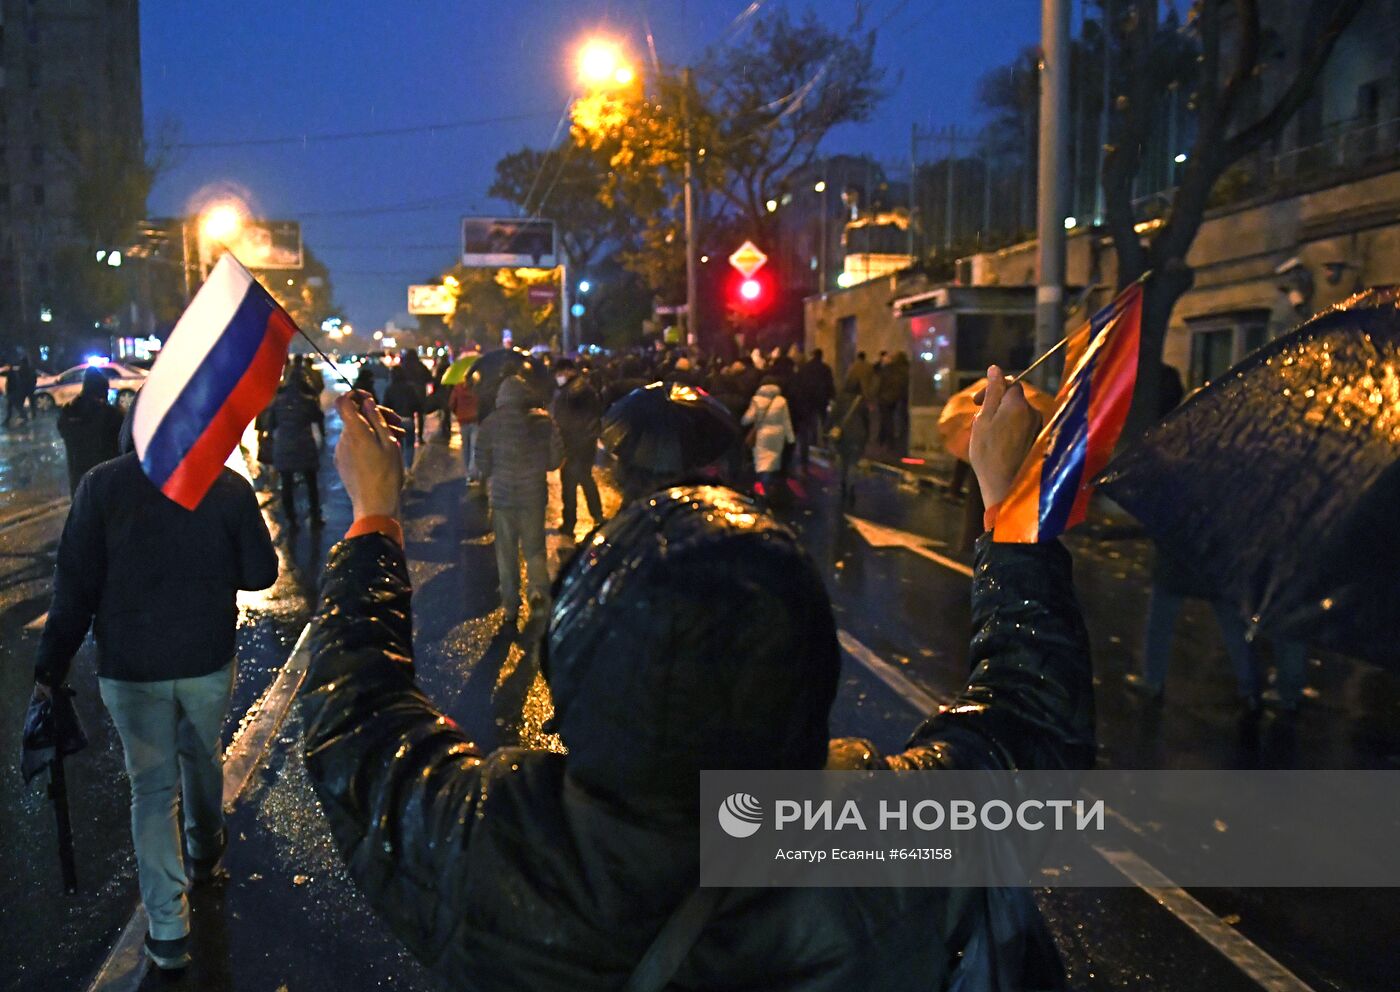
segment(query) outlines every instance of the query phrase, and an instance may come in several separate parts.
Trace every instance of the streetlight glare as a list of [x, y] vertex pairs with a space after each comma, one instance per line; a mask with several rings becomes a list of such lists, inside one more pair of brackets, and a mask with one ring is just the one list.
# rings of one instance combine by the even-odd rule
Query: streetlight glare
[[616, 42], [606, 39], [591, 39], [582, 46], [578, 55], [578, 71], [581, 81], [592, 86], [627, 85], [634, 77], [634, 70], [627, 64], [620, 47]]
[[242, 213], [239, 208], [231, 204], [218, 204], [206, 210], [201, 220], [201, 230], [206, 239], [217, 242], [226, 242], [236, 236], [242, 226], [243, 220]]
[[815, 192], [820, 193], [826, 192], [827, 185], [824, 180], [818, 180], [813, 187]]

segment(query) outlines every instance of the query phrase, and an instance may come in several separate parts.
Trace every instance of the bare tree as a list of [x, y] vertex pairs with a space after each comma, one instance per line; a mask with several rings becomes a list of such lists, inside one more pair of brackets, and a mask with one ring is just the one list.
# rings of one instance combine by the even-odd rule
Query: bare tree
[[[1195, 277], [1186, 257], [1204, 218], [1213, 187], [1227, 169], [1279, 135], [1310, 94], [1343, 32], [1366, 0], [1312, 0], [1300, 32], [1292, 79], [1263, 111], [1250, 116], [1247, 94], [1263, 71], [1260, 42], [1263, 35], [1259, 0], [1198, 0], [1193, 12], [1200, 50], [1190, 103], [1196, 114], [1196, 139], [1162, 222], [1144, 239], [1139, 235], [1132, 196], [1134, 177], [1140, 172], [1158, 104], [1171, 86], [1153, 55], [1157, 42], [1156, 0], [1129, 0], [1121, 30], [1122, 64], [1135, 70], [1122, 75], [1125, 84], [1117, 97], [1104, 170], [1107, 222], [1117, 257], [1120, 289], [1150, 270], [1153, 274], [1145, 288], [1138, 386], [1128, 431], [1145, 427], [1155, 418], [1161, 354], [1171, 313], [1176, 301], [1191, 288]], [[1233, 39], [1233, 52], [1222, 53], [1222, 37], [1227, 28]]]

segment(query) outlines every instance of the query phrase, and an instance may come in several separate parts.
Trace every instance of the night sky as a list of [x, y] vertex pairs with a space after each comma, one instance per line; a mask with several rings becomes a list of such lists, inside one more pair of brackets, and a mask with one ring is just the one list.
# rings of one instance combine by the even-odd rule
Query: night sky
[[[339, 0], [314, 4], [250, 0], [222, 4], [149, 2], [142, 4], [144, 99], [148, 139], [171, 127], [183, 148], [152, 194], [151, 214], [176, 216], [204, 189], [224, 184], [242, 190], [262, 217], [302, 219], [305, 240], [330, 267], [337, 300], [360, 330], [403, 315], [406, 283], [432, 277], [454, 262], [461, 215], [512, 211], [486, 197], [496, 160], [513, 149], [548, 145], [574, 84], [573, 51], [589, 33], [606, 33], [621, 40], [640, 65], [647, 52], [642, 10], [647, 10], [661, 59], [682, 64], [725, 37], [748, 0], [400, 0]], [[866, 28], [880, 24], [875, 57], [886, 70], [887, 96], [871, 123], [834, 130], [823, 148], [828, 152], [869, 153], [906, 172], [911, 123], [976, 125], [976, 80], [1039, 37], [1038, 0], [865, 0], [786, 0], [795, 16], [810, 5], [833, 26], [850, 27], [861, 5]], [[504, 122], [408, 134], [312, 141], [274, 139], [395, 129], [486, 118], [520, 118]]]

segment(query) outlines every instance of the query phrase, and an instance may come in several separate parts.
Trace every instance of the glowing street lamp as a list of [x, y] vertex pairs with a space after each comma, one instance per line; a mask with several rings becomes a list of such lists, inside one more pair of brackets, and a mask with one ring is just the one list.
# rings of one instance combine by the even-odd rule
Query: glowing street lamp
[[210, 207], [201, 215], [200, 228], [203, 237], [210, 242], [225, 244], [236, 237], [241, 230], [243, 223], [243, 213], [238, 207], [230, 203], [221, 203]]
[[628, 63], [619, 44], [608, 39], [597, 38], [586, 41], [579, 50], [577, 59], [579, 80], [587, 85], [596, 88], [628, 85], [635, 79], [635, 71]]

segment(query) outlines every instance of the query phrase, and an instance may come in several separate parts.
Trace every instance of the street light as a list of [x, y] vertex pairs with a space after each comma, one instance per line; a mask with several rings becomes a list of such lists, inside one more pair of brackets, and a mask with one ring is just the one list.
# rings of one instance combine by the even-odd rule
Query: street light
[[827, 185], [824, 180], [818, 180], [813, 187], [815, 193], [824, 193], [827, 187]]
[[609, 39], [595, 38], [585, 42], [579, 50], [577, 61], [579, 80], [590, 87], [627, 86], [635, 77], [635, 72], [628, 63], [619, 44]]
[[230, 240], [237, 236], [242, 227], [243, 221], [242, 211], [232, 203], [221, 203], [210, 207], [201, 215], [200, 230], [206, 241], [226, 244]]

